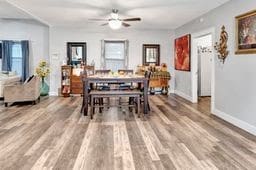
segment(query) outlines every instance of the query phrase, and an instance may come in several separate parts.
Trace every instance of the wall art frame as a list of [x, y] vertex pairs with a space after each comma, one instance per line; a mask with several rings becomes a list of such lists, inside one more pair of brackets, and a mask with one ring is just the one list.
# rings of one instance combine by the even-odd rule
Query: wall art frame
[[236, 49], [235, 54], [252, 54], [256, 53], [256, 10], [252, 10], [254, 11], [251, 11], [241, 15], [235, 17], [236, 23]]
[[190, 71], [191, 69], [191, 36], [192, 35], [188, 34], [181, 37], [177, 38], [176, 38], [174, 43], [175, 45], [175, 70], [186, 71]]

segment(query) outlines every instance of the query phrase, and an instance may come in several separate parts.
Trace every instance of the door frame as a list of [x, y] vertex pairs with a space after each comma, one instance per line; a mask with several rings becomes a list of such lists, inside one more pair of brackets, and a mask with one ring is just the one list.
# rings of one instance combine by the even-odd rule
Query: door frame
[[[191, 34], [191, 57], [191, 82], [192, 88], [191, 86], [192, 94], [192, 102], [194, 103], [198, 103], [198, 51], [196, 43], [198, 38], [208, 35], [212, 35], [212, 47], [214, 47], [215, 37], [215, 29], [216, 28], [212, 27], [202, 31]], [[212, 59], [212, 65], [211, 70], [212, 68], [211, 79], [211, 112], [213, 112], [215, 105], [215, 60], [216, 62], [215, 55], [215, 51], [213, 48]]]

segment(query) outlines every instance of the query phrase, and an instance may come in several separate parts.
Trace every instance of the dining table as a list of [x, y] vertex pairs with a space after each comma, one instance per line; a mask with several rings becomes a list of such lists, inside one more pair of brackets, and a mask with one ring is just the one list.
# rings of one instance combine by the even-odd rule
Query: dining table
[[89, 89], [93, 87], [93, 84], [113, 84], [132, 83], [136, 83], [138, 84], [138, 88], [143, 90], [142, 93], [143, 102], [144, 114], [148, 114], [149, 110], [148, 105], [148, 78], [147, 78], [144, 76], [135, 74], [129, 75], [108, 75], [110, 74], [104, 75], [100, 75], [94, 74], [96, 75], [91, 75], [85, 76], [87, 75], [82, 76], [83, 88], [83, 100], [81, 112], [82, 112], [84, 116], [87, 116], [88, 114], [89, 102], [89, 96], [90, 94]]

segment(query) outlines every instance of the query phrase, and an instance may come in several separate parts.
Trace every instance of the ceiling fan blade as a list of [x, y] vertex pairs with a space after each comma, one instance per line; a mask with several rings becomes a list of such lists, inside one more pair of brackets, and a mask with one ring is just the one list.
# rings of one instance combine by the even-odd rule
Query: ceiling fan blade
[[141, 21], [141, 18], [137, 17], [138, 18], [130, 18], [122, 19], [122, 21]]
[[92, 18], [87, 20], [91, 21], [109, 21], [109, 19], [102, 19], [101, 19]]
[[129, 27], [131, 25], [124, 22], [122, 22], [122, 25], [125, 27]]
[[105, 24], [101, 24], [100, 26], [105, 26], [109, 24], [107, 23], [103, 23]]

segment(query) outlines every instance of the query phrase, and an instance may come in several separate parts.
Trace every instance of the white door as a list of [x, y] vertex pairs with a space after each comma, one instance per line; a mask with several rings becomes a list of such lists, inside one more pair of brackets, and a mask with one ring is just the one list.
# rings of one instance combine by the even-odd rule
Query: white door
[[202, 52], [201, 50], [199, 55], [200, 59], [199, 58], [200, 62], [199, 71], [200, 76], [199, 81], [200, 79], [199, 92], [199, 96], [211, 96], [211, 81], [212, 59], [213, 53], [211, 49], [211, 47], [207, 47], [208, 50]]

